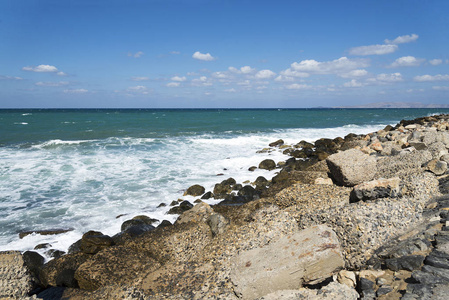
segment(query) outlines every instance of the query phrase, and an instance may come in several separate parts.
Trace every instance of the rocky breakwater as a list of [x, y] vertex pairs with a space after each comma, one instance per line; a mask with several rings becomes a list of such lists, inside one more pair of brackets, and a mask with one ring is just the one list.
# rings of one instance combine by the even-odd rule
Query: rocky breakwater
[[175, 201], [173, 213], [182, 213], [174, 225], [163, 222], [155, 228], [155, 220], [144, 216], [125, 222], [120, 233], [111, 238], [98, 232], [89, 232], [64, 255], [44, 264], [35, 253], [2, 252], [0, 256], [2, 283], [0, 297], [18, 298], [23, 297], [79, 299], [296, 299], [304, 297], [311, 299], [401, 299], [443, 299], [447, 294], [449, 281], [448, 266], [448, 186], [449, 115], [442, 115], [406, 121], [366, 135], [349, 135], [343, 138], [321, 139], [312, 143], [302, 141], [295, 145], [286, 145], [281, 141], [276, 141], [263, 151], [281, 151], [288, 156], [284, 162], [264, 161], [258, 168], [278, 168], [278, 174], [269, 180], [259, 177], [255, 182], [238, 183], [231, 178], [218, 183], [212, 191], [206, 191], [200, 186], [193, 186], [185, 192], [196, 197], [224, 199], [221, 204], [210, 206], [200, 201], [194, 206], [184, 201]]

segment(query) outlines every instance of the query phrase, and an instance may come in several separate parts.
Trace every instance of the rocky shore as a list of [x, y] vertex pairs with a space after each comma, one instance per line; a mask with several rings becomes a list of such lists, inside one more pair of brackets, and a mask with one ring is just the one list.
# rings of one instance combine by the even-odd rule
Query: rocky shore
[[[270, 179], [260, 177], [254, 182], [236, 182], [232, 177], [217, 184], [211, 192], [198, 184], [187, 189], [185, 194], [197, 197], [196, 205], [187, 201], [173, 201], [170, 213], [181, 215], [174, 224], [142, 215], [123, 222], [121, 232], [112, 237], [91, 230], [70, 247], [69, 254], [54, 253], [54, 259], [44, 264], [44, 258], [34, 251], [21, 252], [15, 251], [0, 252], [0, 299], [286, 299], [446, 299], [449, 292], [449, 114], [402, 121], [396, 125], [365, 135], [350, 134], [343, 138], [321, 139], [311, 143], [302, 141], [294, 145], [285, 145], [282, 140], [274, 141], [262, 152], [281, 151], [287, 156], [284, 162], [265, 161], [248, 169], [278, 169], [277, 175]], [[224, 199], [219, 204], [211, 206], [201, 201], [209, 198]]]

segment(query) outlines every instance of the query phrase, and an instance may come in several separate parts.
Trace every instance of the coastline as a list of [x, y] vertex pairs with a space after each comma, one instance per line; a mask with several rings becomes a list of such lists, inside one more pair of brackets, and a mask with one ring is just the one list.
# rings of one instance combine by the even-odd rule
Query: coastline
[[[327, 254], [337, 252], [344, 262], [331, 270], [315, 271], [318, 275], [302, 274], [296, 283], [307, 287], [327, 281], [334, 275], [342, 277], [342, 271], [350, 272], [357, 279], [351, 286], [336, 280], [321, 288], [350, 289], [348, 293], [363, 293], [359, 283], [377, 274], [371, 288], [365, 294], [378, 292], [385, 284], [378, 286], [376, 279], [383, 277], [374, 271], [365, 276], [362, 271], [385, 265], [384, 259], [398, 258], [379, 255], [379, 249], [388, 247], [387, 241], [408, 240], [405, 234], [418, 230], [418, 235], [420, 226], [432, 224], [433, 238], [445, 228], [439, 210], [442, 197], [440, 178], [444, 183], [447, 173], [447, 162], [443, 158], [449, 147], [448, 129], [448, 114], [402, 122], [396, 126], [365, 135], [349, 135], [343, 138], [317, 140], [314, 144], [300, 142], [296, 145], [284, 145], [279, 141], [263, 151], [281, 151], [291, 157], [282, 164], [274, 162], [279, 173], [270, 180], [262, 180], [242, 190], [244, 184], [230, 181], [221, 182], [213, 192], [220, 198], [225, 195], [225, 204], [210, 206], [202, 202], [193, 207], [185, 203], [179, 207], [185, 210], [173, 225], [154, 228], [149, 220], [141, 217], [115, 238], [91, 231], [67, 254], [42, 265], [38, 257], [32, 253], [33, 261], [25, 259], [29, 275], [27, 284], [41, 293], [60, 292], [68, 297], [111, 298], [119, 296], [161, 299], [214, 298], [221, 299], [260, 298], [279, 291], [275, 289], [266, 294], [251, 294], [251, 284], [243, 280], [244, 272], [238, 271], [238, 261], [245, 252], [262, 249], [287, 237], [317, 226], [328, 226], [322, 232], [332, 232], [323, 245], [336, 245], [321, 250]], [[381, 178], [399, 178], [396, 182], [378, 182], [370, 189], [359, 185]], [[392, 294], [403, 295], [410, 292], [407, 285], [394, 287], [390, 285]], [[363, 163], [353, 166], [359, 172], [344, 171], [344, 165], [353, 163], [359, 160]], [[369, 163], [374, 167], [364, 177], [356, 179]], [[425, 259], [434, 249], [428, 245], [425, 251], [420, 248], [420, 253]], [[347, 154], [342, 162], [332, 160], [332, 156], [340, 153]], [[16, 293], [24, 297], [33, 290], [20, 290]], [[0, 254], [24, 258], [30, 256], [8, 253]], [[353, 196], [355, 187], [359, 187], [361, 196]], [[411, 277], [413, 272], [403, 275], [402, 282]], [[314, 293], [304, 289], [294, 293]], [[238, 189], [232, 190], [238, 184], [243, 185]], [[429, 200], [440, 195], [439, 200]], [[418, 255], [413, 252], [405, 256]], [[391, 269], [380, 269], [385, 273]], [[324, 258], [318, 256], [317, 262]], [[204, 192], [196, 196], [204, 196]]]

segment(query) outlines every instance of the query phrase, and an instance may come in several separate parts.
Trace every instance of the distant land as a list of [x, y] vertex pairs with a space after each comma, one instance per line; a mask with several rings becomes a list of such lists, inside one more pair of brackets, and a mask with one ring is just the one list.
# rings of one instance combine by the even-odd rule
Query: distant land
[[371, 103], [362, 105], [352, 106], [344, 106], [334, 107], [337, 108], [449, 108], [449, 104], [425, 104], [418, 102], [378, 102], [376, 103]]

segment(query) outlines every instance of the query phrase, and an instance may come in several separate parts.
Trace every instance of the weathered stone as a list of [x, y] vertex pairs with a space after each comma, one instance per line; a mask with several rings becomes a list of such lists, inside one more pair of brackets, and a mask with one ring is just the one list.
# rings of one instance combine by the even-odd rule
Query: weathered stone
[[28, 235], [32, 234], [47, 235], [55, 235], [64, 233], [74, 230], [72, 229], [51, 229], [49, 230], [37, 230], [25, 231], [19, 232], [19, 238], [21, 239]]
[[377, 171], [376, 160], [374, 157], [365, 154], [361, 151], [356, 149], [349, 150], [334, 154], [330, 156], [326, 160], [330, 170], [333, 179], [338, 183], [345, 186], [353, 186], [373, 179]]
[[208, 204], [203, 202], [196, 205], [194, 207], [180, 215], [176, 222], [177, 223], [182, 224], [180, 223], [195, 222], [206, 222], [213, 213], [212, 209]]
[[35, 285], [35, 281], [27, 267], [23, 258], [19, 251], [5, 251], [0, 253], [0, 299], [18, 299], [27, 296], [32, 290]]
[[337, 279], [338, 282], [342, 284], [344, 284], [352, 288], [355, 288], [357, 284], [356, 276], [354, 272], [345, 270], [341, 270], [338, 274]]
[[213, 236], [216, 236], [221, 234], [225, 232], [229, 224], [229, 220], [220, 214], [214, 214], [209, 217], [208, 223], [211, 229]]
[[184, 196], [188, 195], [195, 196], [193, 197], [199, 196], [205, 193], [205, 188], [203, 186], [196, 184], [197, 185], [190, 186], [186, 191], [184, 194]]
[[374, 176], [377, 178], [388, 178], [405, 176], [408, 174], [414, 173], [421, 172], [421, 166], [426, 162], [432, 159], [432, 157], [429, 151], [412, 151], [406, 150], [409, 148], [403, 150], [399, 155], [380, 157], [377, 160], [377, 174]]
[[431, 266], [439, 268], [449, 269], [449, 255], [445, 254], [436, 250], [430, 253], [425, 259], [424, 263]]
[[314, 184], [325, 185], [332, 185], [333, 183], [332, 179], [328, 178], [323, 178], [319, 177], [315, 179]]
[[442, 175], [447, 171], [447, 167], [448, 165], [445, 161], [441, 161], [437, 159], [434, 159], [425, 164], [426, 171], [427, 170], [433, 173], [438, 176], [441, 175]]
[[314, 226], [283, 238], [264, 247], [248, 250], [240, 253], [232, 262], [231, 279], [235, 286], [236, 293], [246, 299], [252, 299], [279, 290], [296, 288], [304, 283], [315, 284], [320, 282], [331, 276], [344, 265], [339, 243], [335, 233], [326, 225]]
[[107, 248], [114, 244], [113, 240], [110, 236], [102, 234], [101, 232], [93, 231], [88, 231], [88, 232], [84, 234], [81, 240], [80, 250], [84, 253], [89, 254], [93, 254], [97, 253], [103, 249]]
[[276, 163], [271, 159], [266, 159], [259, 163], [259, 169], [261, 169], [272, 170], [276, 168]]
[[355, 289], [349, 287], [336, 282], [332, 282], [325, 286], [320, 289], [307, 289], [303, 288], [294, 290], [282, 290], [271, 293], [260, 298], [257, 300], [287, 300], [310, 299], [349, 300], [354, 300], [359, 299], [359, 296]]
[[167, 213], [168, 214], [181, 214], [190, 209], [195, 206], [188, 201], [186, 200], [180, 203], [179, 206], [176, 206], [170, 209]]
[[388, 197], [393, 199], [402, 195], [400, 184], [401, 180], [397, 177], [394, 178], [386, 179], [380, 179], [362, 183], [355, 186], [351, 193], [351, 201], [353, 202], [371, 200]]
[[214, 196], [212, 192], [209, 191], [205, 193], [201, 198], [201, 199], [206, 200], [212, 198]]

